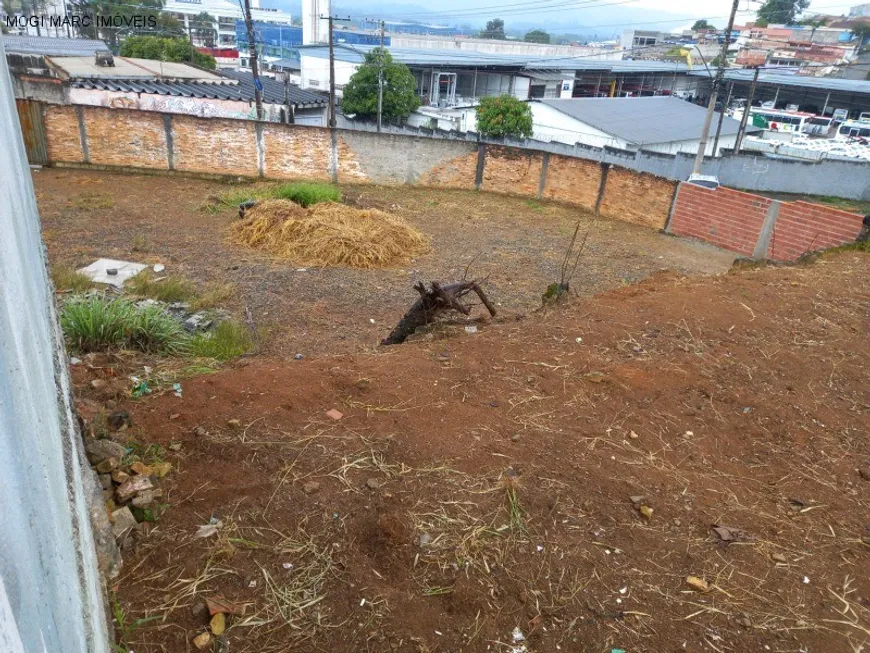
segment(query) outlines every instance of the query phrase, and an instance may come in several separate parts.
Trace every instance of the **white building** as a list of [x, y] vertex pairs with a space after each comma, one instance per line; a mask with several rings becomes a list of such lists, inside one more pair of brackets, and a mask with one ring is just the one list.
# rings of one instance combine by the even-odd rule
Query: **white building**
[[[626, 150], [645, 150], [669, 154], [697, 152], [706, 112], [705, 108], [674, 97], [657, 97], [546, 99], [531, 103], [534, 123], [534, 138], [572, 144], [579, 143], [595, 147], [611, 147]], [[739, 126], [739, 121], [724, 117], [716, 155], [734, 146]], [[713, 156], [713, 142], [719, 116], [716, 112], [706, 152], [707, 156]], [[750, 126], [748, 132], [758, 131]]]
[[[215, 42], [215, 47], [222, 48], [237, 48], [236, 29], [236, 21], [244, 19], [240, 3], [227, 0], [166, 0], [164, 10], [172, 15], [181, 22], [186, 33], [190, 34], [195, 44], [202, 45], [193, 29], [195, 17], [205, 11], [214, 18]], [[292, 24], [291, 15], [278, 9], [265, 8], [260, 6], [260, 0], [252, 0], [252, 18], [254, 22], [263, 22], [287, 25]]]
[[615, 43], [611, 45], [579, 46], [533, 43], [526, 42], [451, 36], [390, 33], [391, 47], [406, 49], [423, 49], [448, 50], [454, 52], [479, 52], [483, 53], [513, 55], [521, 57], [582, 57], [589, 60], [619, 60], [623, 58], [622, 53]]

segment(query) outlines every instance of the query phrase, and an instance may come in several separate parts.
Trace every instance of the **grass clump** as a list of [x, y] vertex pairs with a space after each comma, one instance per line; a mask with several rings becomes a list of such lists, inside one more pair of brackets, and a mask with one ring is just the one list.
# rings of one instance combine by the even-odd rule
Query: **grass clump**
[[51, 277], [56, 290], [60, 291], [83, 292], [91, 288], [92, 284], [91, 279], [85, 275], [78, 272], [73, 268], [66, 266], [51, 267]]
[[208, 286], [205, 291], [195, 298], [191, 300], [191, 309], [195, 311], [211, 308], [223, 305], [232, 297], [235, 291], [235, 286], [230, 283], [221, 284], [215, 283]]
[[128, 280], [125, 284], [125, 290], [136, 296], [144, 297], [166, 302], [189, 301], [195, 297], [196, 293], [194, 285], [183, 278], [170, 276], [156, 279], [147, 271], [143, 271]]
[[250, 331], [243, 325], [237, 322], [229, 321], [223, 321], [212, 332], [195, 334], [191, 339], [188, 350], [193, 357], [210, 358], [223, 361], [231, 359], [246, 353], [252, 349], [253, 343]]
[[188, 343], [186, 333], [179, 323], [166, 314], [158, 307], [139, 307], [126, 300], [109, 300], [100, 296], [70, 300], [63, 308], [60, 319], [62, 328], [72, 347], [79, 351], [97, 351], [112, 348], [137, 349], [146, 352], [155, 352], [176, 354], [185, 352]]
[[342, 194], [339, 188], [331, 184], [319, 183], [296, 182], [279, 186], [271, 191], [270, 196], [275, 199], [285, 199], [296, 203], [305, 208], [323, 202], [341, 202]]

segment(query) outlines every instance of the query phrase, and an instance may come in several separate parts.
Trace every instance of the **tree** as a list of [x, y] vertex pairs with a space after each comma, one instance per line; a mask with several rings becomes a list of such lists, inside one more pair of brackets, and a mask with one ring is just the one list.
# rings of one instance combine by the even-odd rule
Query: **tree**
[[810, 0], [766, 0], [757, 13], [756, 25], [760, 27], [765, 27], [769, 24], [793, 24], [797, 18], [798, 15], [810, 5]]
[[477, 109], [477, 128], [480, 134], [485, 136], [498, 137], [510, 136], [518, 138], [530, 138], [533, 133], [533, 121], [531, 108], [529, 104], [510, 95], [483, 97]]
[[692, 31], [711, 30], [717, 29], [705, 19], [699, 19], [694, 23], [692, 27]]
[[124, 40], [120, 48], [120, 56], [127, 57], [185, 63], [191, 63], [202, 68], [211, 69], [216, 69], [216, 60], [212, 56], [201, 53], [195, 49], [189, 41], [183, 38], [164, 38], [152, 36], [131, 36]]
[[[114, 50], [120, 41], [129, 36], [144, 33], [159, 34], [163, 36], [186, 36], [179, 21], [163, 10], [165, 0], [137, 0], [133, 2], [126, 0], [73, 0], [70, 5], [70, 13], [84, 19], [78, 35], [89, 38], [103, 40]], [[111, 23], [107, 25], [96, 25], [96, 15]]]
[[215, 47], [216, 39], [216, 31], [214, 27], [216, 20], [208, 12], [204, 11], [196, 15], [190, 22], [193, 34], [201, 44], [205, 47], [211, 48]]
[[363, 118], [376, 118], [378, 101], [378, 72], [383, 67], [383, 93], [382, 118], [396, 120], [405, 118], [421, 104], [416, 92], [416, 80], [406, 65], [394, 61], [388, 50], [378, 47], [365, 54], [365, 61], [353, 75], [344, 89], [341, 104], [343, 113], [356, 115]]
[[505, 40], [504, 21], [501, 19], [496, 18], [487, 22], [486, 29], [480, 33], [480, 37], [483, 38]]
[[536, 29], [537, 30], [532, 30], [525, 34], [524, 39], [525, 42], [549, 44], [551, 41], [550, 35], [544, 30]]

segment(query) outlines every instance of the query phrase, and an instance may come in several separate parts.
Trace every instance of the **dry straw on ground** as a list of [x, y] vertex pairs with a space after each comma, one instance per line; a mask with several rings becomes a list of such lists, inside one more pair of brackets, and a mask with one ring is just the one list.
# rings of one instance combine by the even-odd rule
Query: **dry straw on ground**
[[288, 200], [265, 200], [248, 211], [245, 218], [231, 226], [229, 237], [231, 242], [259, 249], [275, 257], [290, 260], [299, 265], [312, 267], [329, 266], [344, 266], [364, 269], [389, 267], [404, 263], [428, 250], [427, 238], [398, 217], [373, 209], [358, 209], [335, 203], [321, 203], [306, 209]]

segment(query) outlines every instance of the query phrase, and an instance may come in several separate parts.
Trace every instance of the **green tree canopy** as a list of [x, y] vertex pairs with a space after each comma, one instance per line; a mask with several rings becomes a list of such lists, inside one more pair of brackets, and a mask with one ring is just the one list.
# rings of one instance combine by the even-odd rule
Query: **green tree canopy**
[[216, 31], [214, 27], [216, 20], [208, 12], [203, 11], [190, 20], [190, 24], [193, 34], [203, 46], [211, 48], [215, 47], [216, 39]]
[[477, 109], [477, 128], [479, 133], [485, 136], [497, 137], [510, 136], [518, 138], [530, 138], [533, 133], [533, 121], [531, 108], [528, 103], [520, 100], [513, 96], [506, 95], [483, 97]]
[[691, 29], [694, 31], [707, 30], [715, 30], [716, 28], [705, 19], [698, 19], [693, 25]]
[[[71, 4], [71, 14], [89, 18], [88, 26], [82, 26], [79, 30], [80, 35], [88, 38], [104, 40], [113, 50], [125, 37], [145, 33], [151, 33], [166, 37], [179, 36], [186, 36], [182, 27], [178, 20], [164, 10], [165, 0], [137, 0], [131, 3], [127, 0], [85, 0], [76, 2], [75, 0]], [[102, 17], [113, 17], [114, 26], [97, 26], [94, 19], [98, 15]]]
[[526, 33], [524, 37], [524, 42], [540, 43], [549, 44], [551, 40], [550, 34], [543, 30], [537, 29], [536, 30], [532, 30]]
[[125, 39], [121, 45], [120, 50], [120, 56], [174, 62], [191, 63], [202, 68], [216, 69], [216, 62], [214, 57], [198, 52], [188, 40], [181, 38], [166, 38], [151, 36], [132, 36]]
[[365, 55], [365, 61], [353, 75], [344, 89], [341, 104], [344, 114], [352, 114], [368, 119], [377, 117], [378, 92], [378, 72], [383, 67], [383, 98], [382, 115], [385, 120], [404, 119], [421, 104], [416, 92], [416, 80], [406, 65], [394, 61], [388, 50], [379, 47], [373, 49]]
[[481, 31], [480, 36], [482, 38], [505, 40], [504, 21], [501, 19], [496, 18], [487, 22], [485, 30]]
[[799, 14], [810, 5], [810, 0], [766, 0], [757, 13], [756, 25], [764, 27], [770, 24], [793, 24], [796, 20]]

